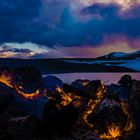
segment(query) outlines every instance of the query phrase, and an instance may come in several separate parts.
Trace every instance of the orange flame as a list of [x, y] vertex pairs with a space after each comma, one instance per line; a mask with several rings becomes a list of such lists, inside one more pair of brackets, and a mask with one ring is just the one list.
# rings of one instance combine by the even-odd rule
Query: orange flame
[[66, 94], [63, 90], [63, 89], [58, 86], [57, 85], [56, 92], [57, 90], [60, 94], [62, 98], [62, 100], [61, 105], [64, 106], [68, 105], [72, 100], [72, 98]]
[[128, 103], [126, 102], [121, 101], [121, 105], [124, 113], [128, 116], [128, 119], [126, 125], [124, 129], [124, 132], [125, 130], [127, 134], [128, 132], [128, 134], [133, 132], [134, 128], [135, 130], [135, 125], [132, 118], [131, 117], [131, 116], [128, 109]]
[[14, 88], [17, 92], [19, 94], [22, 96], [26, 99], [32, 99], [36, 97], [40, 94], [40, 89], [38, 89], [33, 93], [25, 93], [20, 90], [19, 89], [15, 84], [14, 87]]
[[97, 93], [94, 93], [97, 95], [97, 99], [96, 100], [90, 99], [90, 101], [88, 103], [87, 107], [83, 113], [82, 115], [82, 119], [89, 128], [93, 128], [93, 124], [90, 124], [87, 119], [87, 118], [89, 115], [90, 114], [91, 114], [94, 109], [100, 104], [103, 99], [106, 92], [106, 88], [103, 83], [102, 81], [101, 86], [97, 91]]
[[114, 138], [118, 137], [119, 135], [120, 137], [120, 128], [114, 125], [111, 126], [111, 128], [110, 126], [108, 130], [109, 134], [110, 135]]
[[12, 76], [6, 72], [3, 72], [0, 76], [0, 82], [1, 82], [12, 88], [13, 88], [12, 81]]
[[112, 139], [117, 140], [119, 136], [120, 138], [121, 134], [120, 127], [119, 127], [114, 124], [110, 125], [112, 126], [108, 126], [108, 134], [104, 134], [100, 135], [100, 138], [103, 139]]
[[33, 93], [27, 93], [27, 94], [19, 90], [24, 88], [22, 86], [18, 86], [14, 84], [13, 83], [12, 75], [5, 71], [0, 75], [0, 82], [1, 82], [5, 84], [9, 87], [14, 88], [17, 92], [19, 94], [25, 98], [28, 99], [33, 99], [33, 98], [38, 96], [40, 94], [40, 90], [39, 89], [37, 90]]

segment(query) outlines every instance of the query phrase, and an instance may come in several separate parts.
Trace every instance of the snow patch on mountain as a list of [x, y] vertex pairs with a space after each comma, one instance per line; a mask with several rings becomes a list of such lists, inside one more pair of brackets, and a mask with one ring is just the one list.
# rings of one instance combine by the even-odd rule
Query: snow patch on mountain
[[119, 52], [113, 52], [115, 53], [110, 53], [115, 57], [125, 57], [123, 56], [127, 55], [127, 53]]
[[140, 71], [140, 58], [136, 58], [136, 59], [128, 61], [127, 63], [122, 64], [118, 65], [121, 66], [133, 69], [137, 71]]

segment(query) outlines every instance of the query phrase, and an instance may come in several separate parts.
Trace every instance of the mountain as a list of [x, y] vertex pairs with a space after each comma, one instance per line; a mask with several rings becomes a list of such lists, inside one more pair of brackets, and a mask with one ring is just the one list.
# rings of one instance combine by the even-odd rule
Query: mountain
[[[90, 59], [86, 60], [85, 58], [84, 62], [85, 61], [84, 63], [82, 62], [83, 60], [78, 59], [79, 63], [76, 63], [76, 61], [70, 62], [70, 60], [62, 59], [34, 59], [30, 60], [14, 59], [0, 59], [0, 64], [15, 68], [16, 67], [21, 67], [26, 65], [30, 66], [34, 66], [38, 68], [41, 72], [43, 75], [48, 74], [68, 73], [91, 72], [135, 72], [137, 71], [130, 68], [128, 68], [121, 66], [108, 66], [104, 64], [100, 64], [96, 63], [93, 62], [89, 64], [89, 63], [87, 62], [91, 60]], [[91, 59], [92, 62], [94, 60], [92, 59]]]
[[24, 59], [0, 58], [0, 64], [5, 65], [11, 67], [19, 67], [27, 65], [37, 67], [42, 73], [43, 74], [51, 74], [64, 73], [83, 72], [140, 72], [140, 51], [136, 51], [138, 52], [129, 53], [117, 52], [113, 52], [109, 54], [96, 58], [71, 58], [51, 59]]
[[106, 66], [111, 67], [111, 68], [115, 66], [116, 67], [118, 67], [118, 71], [120, 70], [119, 67], [128, 68], [135, 71], [139, 71], [140, 73], [140, 50], [138, 50], [138, 51], [130, 53], [118, 52], [113, 52], [103, 56], [91, 59], [71, 59], [65, 60], [63, 61], [71, 63], [75, 63], [79, 64], [78, 63], [94, 65], [102, 65]]
[[130, 53], [118, 52], [113, 52], [103, 56], [96, 58], [97, 59], [105, 59], [103, 60], [108, 59], [112, 59], [110, 60], [115, 59], [132, 59], [140, 57], [140, 50], [138, 50], [138, 51]]

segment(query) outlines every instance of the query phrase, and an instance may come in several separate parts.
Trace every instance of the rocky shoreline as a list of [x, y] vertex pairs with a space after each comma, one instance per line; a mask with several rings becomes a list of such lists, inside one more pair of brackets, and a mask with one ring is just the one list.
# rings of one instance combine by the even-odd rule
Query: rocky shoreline
[[64, 140], [98, 140], [102, 139], [121, 140], [125, 140], [140, 139], [140, 112], [139, 108], [140, 104], [140, 80], [134, 79], [129, 75], [125, 75], [118, 79], [118, 84], [114, 84], [108, 85], [99, 80], [78, 79], [71, 84], [64, 83], [62, 80], [54, 76], [48, 76], [44, 78], [41, 76], [41, 72], [35, 67], [28, 66], [16, 68], [10, 68], [5, 66], [1, 66], [0, 69], [0, 139], [3, 140]]

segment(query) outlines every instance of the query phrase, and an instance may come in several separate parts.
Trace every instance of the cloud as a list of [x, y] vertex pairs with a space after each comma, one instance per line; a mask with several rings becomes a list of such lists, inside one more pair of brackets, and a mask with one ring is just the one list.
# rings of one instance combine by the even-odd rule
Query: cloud
[[[116, 37], [121, 36], [125, 36], [128, 40], [133, 41], [140, 37], [140, 31], [139, 27], [140, 23], [140, 16], [138, 10], [140, 9], [140, 5], [134, 3], [130, 4], [129, 8], [122, 12], [122, 6], [125, 0], [119, 0], [112, 3], [109, 0], [103, 3], [103, 0], [97, 3], [97, 1], [87, 1], [87, 3], [79, 2], [79, 3], [74, 0], [61, 0], [61, 2], [58, 0], [27, 0], [29, 1], [21, 0], [17, 1], [13, 0], [2, 0], [0, 3], [0, 40], [1, 44], [7, 42], [17, 42], [21, 43], [26, 42], [31, 42], [35, 44], [38, 44], [53, 48], [56, 46], [65, 47], [69, 47], [80, 46], [82, 47], [87, 46], [91, 46], [95, 47], [99, 46], [103, 44], [107, 36], [114, 36]], [[82, 9], [81, 11], [77, 11], [77, 6]]]
[[[34, 59], [49, 58], [90, 58], [99, 57], [99, 56], [113, 52], [117, 52], [118, 50], [121, 52], [132, 52], [137, 51], [139, 43], [140, 43], [140, 38], [134, 41], [133, 43], [122, 36], [121, 37], [119, 36], [115, 38], [111, 36], [106, 38], [104, 42], [104, 43], [97, 47], [89, 46], [91, 45], [83, 46], [81, 49], [81, 46], [68, 47], [60, 46], [56, 46], [52, 48], [45, 46], [43, 46], [27, 42], [23, 43], [5, 43], [0, 46], [0, 57], [5, 58], [21, 58], [25, 59], [30, 58]], [[132, 45], [136, 47], [131, 47]], [[31, 49], [28, 49], [29, 48]]]
[[[38, 15], [39, 13], [39, 9], [41, 5], [41, 4], [40, 0], [27, 0], [29, 1], [21, 0], [16, 1], [14, 0], [1, 0], [0, 3], [0, 42], [8, 42], [13, 41], [17, 42], [24, 41], [30, 39], [28, 36], [28, 33], [30, 33], [34, 31], [35, 25], [35, 19]], [[34, 26], [32, 29], [32, 25]], [[26, 35], [27, 37], [27, 38], [25, 37]]]
[[14, 48], [9, 48], [5, 49], [5, 47], [2, 47], [2, 50], [0, 50], [0, 53], [12, 52], [15, 53], [29, 53], [33, 52], [29, 49], [24, 49], [20, 48], [22, 49]]
[[39, 48], [40, 46], [35, 44], [24, 42], [26, 43], [20, 43], [22, 44], [18, 43], [5, 43], [0, 46], [0, 57], [7, 58], [11, 57], [14, 58], [27, 58], [35, 54], [37, 51], [40, 52], [45, 49]]

